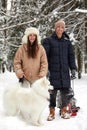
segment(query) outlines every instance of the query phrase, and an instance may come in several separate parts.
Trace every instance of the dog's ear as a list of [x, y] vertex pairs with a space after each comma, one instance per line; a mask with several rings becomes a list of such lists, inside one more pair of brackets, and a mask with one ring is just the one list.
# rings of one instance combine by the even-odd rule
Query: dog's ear
[[41, 82], [42, 86], [46, 86], [48, 83], [47, 82], [47, 78], [45, 77], [44, 76], [41, 80]]
[[50, 85], [50, 81], [46, 78], [48, 77], [44, 77], [44, 81], [46, 85]]

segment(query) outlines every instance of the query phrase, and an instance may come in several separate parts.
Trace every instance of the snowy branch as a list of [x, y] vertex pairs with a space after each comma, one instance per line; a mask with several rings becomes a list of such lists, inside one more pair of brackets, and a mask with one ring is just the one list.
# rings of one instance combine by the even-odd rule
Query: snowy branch
[[1, 13], [8, 17], [14, 17], [16, 16], [8, 15], [8, 14], [3, 12], [3, 11], [0, 10]]
[[76, 11], [74, 12], [86, 13], [87, 13], [87, 10], [79, 9], [78, 8], [74, 10]]
[[20, 23], [16, 25], [11, 26], [3, 28], [0, 29], [0, 31], [2, 31], [12, 28], [23, 25], [34, 22], [35, 21], [37, 20], [36, 19], [26, 22]]

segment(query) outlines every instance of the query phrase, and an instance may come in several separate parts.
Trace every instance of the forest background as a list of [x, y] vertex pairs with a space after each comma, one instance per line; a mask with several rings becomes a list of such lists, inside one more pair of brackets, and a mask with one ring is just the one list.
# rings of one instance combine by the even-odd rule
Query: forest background
[[74, 48], [75, 54], [78, 70], [77, 69], [78, 74], [78, 78], [81, 78], [81, 74], [84, 70], [85, 73], [87, 73], [87, 0], [0, 0], [0, 72], [4, 72], [5, 71], [5, 67], [10, 71], [12, 71], [13, 67], [13, 61], [15, 53], [18, 48], [21, 44], [21, 40], [24, 34], [25, 29], [28, 27], [33, 26], [39, 29], [42, 40], [47, 36], [49, 36], [54, 30], [54, 24], [58, 19], [62, 19], [65, 21], [66, 25], [66, 30], [69, 36]]

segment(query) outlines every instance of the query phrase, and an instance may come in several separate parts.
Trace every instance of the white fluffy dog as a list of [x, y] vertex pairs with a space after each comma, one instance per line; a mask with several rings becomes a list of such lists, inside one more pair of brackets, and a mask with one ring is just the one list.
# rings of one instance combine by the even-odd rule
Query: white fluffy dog
[[19, 86], [21, 85], [19, 85], [12, 87], [9, 88], [5, 90], [3, 97], [3, 103], [5, 110], [8, 115], [12, 115], [12, 116], [20, 114], [23, 116], [26, 114], [29, 116], [29, 122], [30, 122], [34, 125], [38, 125], [36, 126], [42, 125], [42, 123], [41, 119], [42, 113], [48, 104], [48, 101], [50, 97], [49, 93], [49, 89], [53, 90], [53, 86], [50, 85], [50, 83], [46, 77], [42, 78], [34, 82], [30, 88], [24, 88]]

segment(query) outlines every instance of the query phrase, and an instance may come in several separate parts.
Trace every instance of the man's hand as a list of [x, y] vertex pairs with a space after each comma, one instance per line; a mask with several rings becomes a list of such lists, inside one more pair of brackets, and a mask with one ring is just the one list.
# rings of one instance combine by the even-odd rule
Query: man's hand
[[71, 71], [71, 80], [75, 79], [76, 77], [76, 70], [74, 69], [72, 70]]

